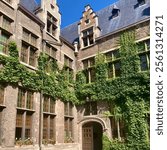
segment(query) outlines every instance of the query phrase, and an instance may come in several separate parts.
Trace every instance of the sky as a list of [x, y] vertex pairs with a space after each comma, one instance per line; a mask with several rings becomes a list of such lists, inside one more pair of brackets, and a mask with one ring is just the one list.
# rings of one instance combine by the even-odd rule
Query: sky
[[[82, 12], [84, 11], [84, 7], [88, 4], [90, 5], [95, 12], [103, 8], [104, 8], [109, 5], [112, 4], [118, 0], [57, 0], [57, 3], [59, 7], [61, 15], [62, 15], [61, 18], [61, 28], [65, 28], [64, 27], [69, 25], [77, 21], [79, 21], [82, 16]], [[37, 2], [40, 0], [36, 0]]]

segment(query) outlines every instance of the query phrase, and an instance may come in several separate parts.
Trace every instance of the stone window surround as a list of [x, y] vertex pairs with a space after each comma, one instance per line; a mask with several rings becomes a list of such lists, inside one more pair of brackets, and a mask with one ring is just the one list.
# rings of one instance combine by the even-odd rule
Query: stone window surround
[[95, 81], [95, 72], [94, 68], [95, 62], [95, 57], [93, 57], [83, 60], [82, 61], [83, 65], [83, 69], [85, 70], [87, 81], [87, 83], [90, 83]]
[[70, 143], [74, 142], [73, 136], [74, 138], [73, 129], [74, 131], [73, 126], [73, 122], [74, 118], [73, 113], [73, 107], [72, 103], [68, 102], [64, 103], [64, 142], [66, 143]]
[[30, 47], [32, 46], [28, 44], [23, 41], [22, 44], [21, 50], [20, 53], [20, 61], [29, 65], [33, 67], [36, 67], [37, 63], [37, 49], [33, 47]]
[[52, 36], [56, 36], [56, 31], [58, 27], [57, 26], [57, 21], [58, 21], [53, 15], [48, 12], [47, 13], [47, 27], [46, 31], [52, 35]]
[[[27, 90], [22, 89], [24, 88], [19, 87], [18, 92], [17, 108], [16, 123], [16, 128], [15, 137], [16, 143], [17, 145], [17, 141], [22, 140], [24, 140], [23, 141], [27, 139], [32, 140], [32, 124], [33, 115], [35, 112], [33, 108], [33, 106], [34, 92]], [[30, 145], [33, 144], [31, 141]], [[20, 103], [19, 100], [19, 99], [21, 99]], [[27, 93], [30, 92], [29, 94]], [[21, 106], [20, 104], [21, 101]], [[30, 106], [29, 104], [30, 101]]]
[[97, 115], [98, 114], [97, 109], [97, 103], [98, 102], [92, 101], [89, 99], [88, 98], [87, 96], [85, 106], [84, 116]]
[[56, 140], [56, 134], [55, 127], [54, 129], [56, 123], [55, 121], [56, 117], [55, 110], [55, 102], [50, 96], [44, 95], [43, 102], [43, 144], [47, 143], [54, 144]]
[[139, 53], [140, 61], [140, 67], [141, 71], [145, 71], [149, 69], [150, 67], [150, 58], [149, 60], [150, 56], [149, 58], [150, 48], [150, 39], [146, 39], [146, 40], [141, 41], [138, 43], [143, 43], [144, 45], [143, 49], [142, 49], [137, 53]]
[[57, 49], [49, 44], [47, 42], [44, 47], [45, 51], [46, 54], [55, 59], [57, 58]]
[[81, 30], [81, 35], [82, 43], [81, 41], [82, 45], [82, 48], [85, 48], [93, 45], [94, 43], [94, 39], [95, 41], [94, 36], [94, 27], [92, 27], [94, 26], [90, 27], [86, 29], [85, 28], [82, 32]]

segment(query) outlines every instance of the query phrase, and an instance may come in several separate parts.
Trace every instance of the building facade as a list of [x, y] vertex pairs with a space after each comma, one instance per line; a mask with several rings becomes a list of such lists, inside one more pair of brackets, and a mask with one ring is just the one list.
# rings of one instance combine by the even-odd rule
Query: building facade
[[[95, 69], [94, 71], [95, 57], [99, 51], [105, 55], [109, 65], [108, 78], [115, 78], [120, 76], [120, 59], [114, 59], [119, 57], [119, 46], [118, 41], [121, 33], [126, 30], [135, 30], [137, 34], [136, 38], [136, 42], [143, 44], [143, 51], [139, 54], [141, 71], [145, 71], [149, 70], [149, 50], [150, 52], [149, 15], [150, 4], [149, 0], [121, 0], [95, 13], [89, 4], [86, 6], [81, 18], [79, 21], [60, 30], [61, 19], [61, 15], [56, 1], [50, 0], [41, 0], [40, 5], [33, 0], [0, 0], [0, 54], [4, 57], [9, 57], [8, 45], [9, 41], [15, 41], [19, 51], [19, 60], [21, 64], [25, 66], [30, 72], [34, 72], [38, 71], [38, 59], [41, 53], [45, 53], [48, 57], [48, 64], [55, 59], [60, 69], [66, 64], [66, 69], [69, 73], [73, 72], [74, 76], [78, 71], [85, 70], [86, 82], [91, 83], [95, 81]], [[45, 150], [102, 150], [102, 136], [104, 132], [111, 138], [124, 138], [124, 123], [119, 121], [119, 129], [116, 121], [111, 117], [107, 117], [103, 114], [109, 110], [107, 102], [92, 102], [88, 96], [84, 105], [75, 105], [70, 102], [64, 102], [60, 99], [55, 99], [49, 95], [45, 95], [33, 90], [19, 86], [15, 86], [0, 82], [0, 149], [5, 150], [12, 150], [17, 149], [36, 150], [40, 149]], [[0, 70], [3, 66], [0, 59]], [[46, 73], [51, 68], [47, 67]]]

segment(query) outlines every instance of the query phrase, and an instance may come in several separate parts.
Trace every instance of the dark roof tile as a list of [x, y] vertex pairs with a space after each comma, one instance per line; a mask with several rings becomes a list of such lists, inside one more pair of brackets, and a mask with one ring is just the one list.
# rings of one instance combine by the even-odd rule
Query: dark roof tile
[[[101, 10], [96, 12], [97, 16], [98, 16], [99, 26], [101, 29], [101, 36], [103, 36], [117, 30], [130, 25], [138, 22], [144, 19], [149, 18], [150, 14], [150, 1], [148, 0], [146, 0], [146, 4], [142, 5], [143, 6], [138, 6], [138, 1], [136, 0], [120, 0], [115, 3]], [[73, 43], [77, 38], [78, 40], [78, 23], [80, 22], [77, 22], [66, 27], [61, 30], [61, 36], [67, 40], [71, 43]], [[115, 6], [117, 6], [118, 9], [119, 7], [120, 12], [118, 17], [112, 19], [112, 11]]]
[[35, 9], [39, 6], [35, 0], [20, 0], [20, 4], [28, 10], [33, 13]]

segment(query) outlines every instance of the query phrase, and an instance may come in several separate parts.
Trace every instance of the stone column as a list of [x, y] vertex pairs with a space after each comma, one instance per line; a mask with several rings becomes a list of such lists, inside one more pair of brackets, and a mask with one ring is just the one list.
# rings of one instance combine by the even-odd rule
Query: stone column
[[6, 109], [5, 107], [3, 111], [2, 122], [2, 147], [13, 147], [15, 142], [15, 134], [16, 118], [16, 112], [17, 100], [18, 92], [18, 88], [15, 88], [11, 86], [8, 86], [5, 90], [5, 103], [4, 103], [6, 107]]

